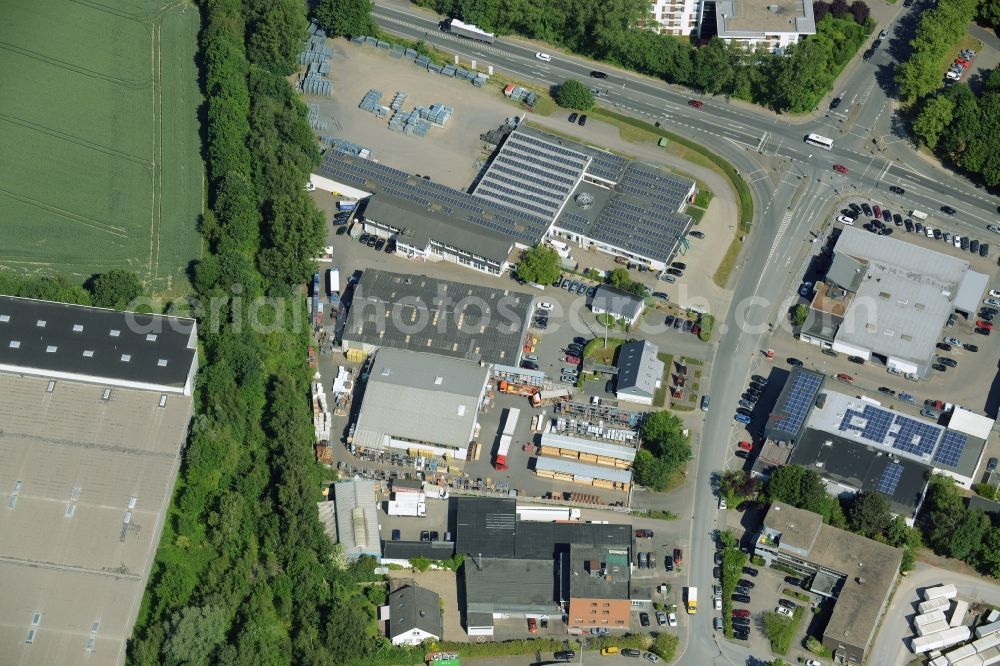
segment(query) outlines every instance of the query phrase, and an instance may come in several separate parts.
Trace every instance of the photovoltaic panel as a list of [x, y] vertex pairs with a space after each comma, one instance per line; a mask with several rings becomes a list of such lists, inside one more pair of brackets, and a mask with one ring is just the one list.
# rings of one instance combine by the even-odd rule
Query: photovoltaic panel
[[795, 378], [786, 396], [784, 404], [777, 410], [783, 414], [781, 421], [781, 428], [787, 432], [797, 433], [804, 422], [812, 405], [813, 405], [822, 380], [822, 376], [812, 373], [800, 372]]
[[901, 415], [896, 415], [895, 422], [889, 436], [893, 438], [893, 447], [919, 456], [929, 456], [934, 450], [942, 431], [939, 426], [923, 422]]
[[967, 443], [967, 437], [965, 434], [951, 430], [946, 430], [941, 438], [941, 442], [933, 458], [933, 462], [954, 467], [957, 466], [965, 447]]
[[876, 490], [890, 496], [894, 493], [902, 474], [903, 468], [901, 465], [891, 462], [886, 465], [876, 486]]

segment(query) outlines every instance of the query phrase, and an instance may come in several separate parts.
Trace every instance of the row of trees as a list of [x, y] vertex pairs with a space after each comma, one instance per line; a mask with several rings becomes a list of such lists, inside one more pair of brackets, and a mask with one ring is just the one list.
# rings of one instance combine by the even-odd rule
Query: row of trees
[[972, 175], [979, 175], [987, 185], [994, 186], [1000, 184], [1000, 123], [1000, 70], [993, 69], [983, 84], [978, 97], [964, 82], [950, 86], [920, 101], [912, 126], [914, 134], [940, 157]]
[[563, 47], [581, 54], [660, 78], [670, 83], [686, 85], [702, 92], [737, 97], [779, 110], [805, 111], [814, 109], [847, 61], [855, 54], [873, 27], [868, 6], [861, 0], [848, 5], [841, 0], [829, 4], [817, 3], [823, 16], [817, 15], [817, 34], [787, 49], [784, 55], [772, 55], [764, 49], [753, 52], [715, 38], [698, 49], [689, 40], [635, 29], [636, 22], [645, 18], [649, 4], [641, 0], [451, 0], [417, 0], [421, 4], [441, 13], [471, 21], [489, 31], [501, 34], [517, 33]]
[[373, 562], [363, 560], [350, 567], [331, 545], [319, 522], [315, 506], [320, 471], [312, 459], [313, 434], [307, 402], [310, 373], [306, 359], [308, 336], [303, 317], [291, 316], [301, 298], [271, 299], [268, 314], [287, 323], [259, 332], [248, 314], [247, 300], [291, 294], [315, 269], [310, 259], [322, 244], [323, 221], [302, 189], [318, 156], [304, 108], [285, 78], [295, 68], [295, 56], [305, 35], [304, 5], [298, 0], [203, 0], [201, 54], [206, 120], [205, 149], [210, 205], [201, 224], [208, 251], [195, 270], [196, 298], [225, 303], [218, 315], [199, 324], [204, 361], [199, 375], [195, 416], [174, 498], [130, 645], [129, 660], [135, 664], [311, 664], [361, 661], [380, 646], [373, 632], [374, 614], [371, 600], [358, 593], [358, 583], [370, 576]]
[[931, 478], [923, 509], [919, 518], [919, 524], [924, 534], [925, 541], [937, 554], [962, 560], [975, 567], [984, 574], [1000, 579], [1000, 524], [994, 524], [983, 511], [967, 508], [964, 497], [960, 494], [952, 478], [936, 474]]
[[980, 0], [940, 0], [935, 6], [923, 12], [914, 37], [910, 43], [911, 53], [908, 59], [897, 66], [895, 80], [898, 85], [900, 98], [906, 102], [911, 103], [937, 90], [941, 86], [943, 77], [942, 60], [967, 29], [977, 12]]
[[94, 275], [81, 286], [72, 284], [62, 277], [45, 276], [31, 277], [8, 273], [0, 273], [0, 294], [73, 304], [108, 308], [118, 310], [151, 311], [148, 303], [138, 300], [148, 295], [137, 274], [121, 269], [113, 269], [107, 272]]
[[642, 446], [637, 453], [633, 466], [636, 483], [658, 491], [663, 491], [668, 487], [672, 475], [682, 469], [691, 458], [692, 454], [688, 436], [683, 433], [684, 425], [678, 417], [667, 411], [657, 411], [649, 415], [645, 420], [641, 429]]

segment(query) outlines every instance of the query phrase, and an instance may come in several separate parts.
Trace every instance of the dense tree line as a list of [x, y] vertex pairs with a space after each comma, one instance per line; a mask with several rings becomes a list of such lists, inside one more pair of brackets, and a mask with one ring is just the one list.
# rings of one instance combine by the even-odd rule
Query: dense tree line
[[919, 524], [924, 534], [925, 541], [937, 554], [962, 560], [975, 567], [982, 573], [1000, 579], [1000, 524], [996, 524], [983, 511], [967, 508], [965, 499], [959, 492], [952, 478], [936, 473], [931, 479], [924, 504], [919, 519]]
[[721, 94], [755, 102], [777, 110], [805, 111], [814, 109], [845, 64], [855, 53], [873, 27], [867, 5], [861, 0], [848, 5], [842, 0], [836, 0], [829, 5], [819, 2], [823, 16], [817, 16], [817, 33], [786, 49], [784, 55], [773, 55], [763, 50], [752, 52], [715, 38], [697, 49], [690, 40], [635, 29], [636, 21], [645, 17], [648, 3], [642, 0], [444, 0], [416, 0], [440, 13], [475, 23], [486, 30], [500, 34], [517, 33], [548, 42], [587, 56], [612, 63], [710, 94]]
[[915, 135], [943, 159], [972, 175], [979, 175], [987, 185], [994, 186], [1000, 183], [1000, 84], [1000, 70], [994, 69], [990, 73], [977, 96], [966, 83], [958, 83], [943, 89], [920, 102], [912, 124]]
[[0, 294], [80, 305], [100, 307], [119, 310], [150, 311], [148, 303], [139, 300], [147, 294], [138, 276], [134, 273], [120, 269], [113, 269], [105, 273], [94, 275], [82, 285], [73, 284], [61, 276], [26, 276], [10, 273], [0, 273]]
[[941, 88], [944, 73], [941, 67], [942, 60], [967, 29], [969, 24], [976, 15], [980, 0], [940, 0], [935, 6], [923, 12], [914, 37], [910, 42], [911, 53], [908, 59], [897, 66], [895, 76], [901, 99], [909, 104]]
[[373, 632], [374, 615], [371, 603], [356, 593], [358, 581], [372, 568], [369, 560], [349, 568], [325, 536], [317, 516], [318, 478], [312, 455], [313, 434], [307, 400], [310, 373], [306, 360], [308, 337], [303, 318], [291, 317], [301, 298], [272, 299], [266, 312], [256, 317], [276, 324], [265, 331], [255, 330], [246, 299], [289, 294], [315, 270], [310, 259], [322, 242], [323, 220], [302, 189], [318, 156], [304, 109], [284, 77], [292, 71], [305, 28], [304, 5], [296, 0], [203, 0], [201, 45], [206, 119], [206, 159], [210, 198], [202, 229], [209, 251], [195, 269], [196, 301], [202, 305], [199, 329], [204, 360], [198, 381], [196, 414], [172, 505], [129, 650], [129, 662], [136, 664], [334, 664], [362, 660], [380, 645]]

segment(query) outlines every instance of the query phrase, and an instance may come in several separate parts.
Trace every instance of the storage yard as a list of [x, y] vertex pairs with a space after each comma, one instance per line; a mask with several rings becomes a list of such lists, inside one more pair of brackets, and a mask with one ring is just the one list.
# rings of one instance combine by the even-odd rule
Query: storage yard
[[959, 599], [956, 585], [942, 584], [925, 588], [921, 591], [921, 600], [917, 605], [918, 613], [912, 620], [914, 634], [909, 642], [911, 652], [918, 654], [928, 654], [930, 666], [985, 666], [1000, 663], [1000, 611], [992, 608], [982, 612], [970, 613], [970, 601]]

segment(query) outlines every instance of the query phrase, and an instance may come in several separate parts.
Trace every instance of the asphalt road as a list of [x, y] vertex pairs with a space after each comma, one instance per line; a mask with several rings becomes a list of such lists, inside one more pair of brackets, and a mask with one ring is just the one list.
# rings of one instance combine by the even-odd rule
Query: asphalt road
[[[480, 70], [490, 66], [526, 81], [553, 86], [571, 78], [608, 90], [601, 103], [651, 121], [659, 120], [666, 128], [705, 144], [731, 162], [750, 184], [755, 202], [754, 232], [737, 274], [732, 303], [721, 327], [710, 379], [711, 411], [707, 414], [695, 465], [697, 479], [688, 557], [689, 584], [702, 588], [701, 598], [707, 599], [712, 582], [712, 533], [720, 521], [711, 477], [731, 455], [728, 444], [733, 440], [733, 411], [751, 373], [769, 374], [763, 355], [772, 325], [781, 314], [788, 282], [802, 269], [799, 263], [816, 222], [827, 218], [839, 197], [866, 196], [895, 210], [919, 209], [932, 214], [934, 226], [987, 239], [986, 224], [996, 222], [999, 201], [916, 153], [900, 129], [892, 95], [891, 64], [903, 49], [885, 47], [868, 63], [858, 59], [849, 65], [835, 89], [845, 97], [837, 113], [820, 112], [794, 119], [739, 102], [709, 97], [700, 110], [686, 104], [695, 95], [689, 90], [549, 50], [553, 60], [543, 63], [535, 58], [536, 47], [526, 41], [507, 38], [484, 44], [438, 31], [439, 18], [390, 0], [380, 0], [375, 7], [376, 22], [389, 32], [424, 41], [467, 60], [475, 59]], [[719, 639], [711, 624], [713, 613], [703, 609], [686, 624], [694, 631], [682, 632], [681, 664], [746, 664], [751, 656], [746, 647]], [[835, 139], [830, 152], [804, 143], [803, 137], [812, 131]], [[879, 22], [893, 21], [909, 10], [891, 6]], [[944, 203], [959, 211], [954, 218], [935, 213]], [[595, 68], [610, 73], [607, 80], [595, 80], [588, 75]], [[905, 198], [888, 193], [890, 184], [905, 188]], [[906, 21], [891, 30], [902, 31], [894, 44], [905, 41]], [[833, 172], [834, 163], [847, 166], [847, 176]]]

